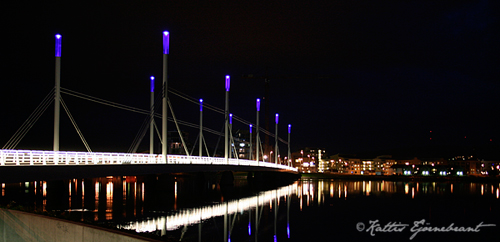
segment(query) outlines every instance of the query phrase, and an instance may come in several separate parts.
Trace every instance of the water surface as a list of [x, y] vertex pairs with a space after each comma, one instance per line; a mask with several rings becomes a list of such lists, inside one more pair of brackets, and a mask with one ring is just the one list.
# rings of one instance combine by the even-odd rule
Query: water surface
[[[244, 177], [237, 177], [234, 186], [222, 187], [209, 179], [192, 176], [166, 175], [162, 176], [126, 177], [110, 177], [91, 179], [78, 179], [59, 181], [2, 184], [1, 204], [45, 213], [69, 219], [123, 230], [164, 241], [224, 241], [225, 237], [232, 241], [408, 241], [448, 241], [452, 239], [487, 239], [497, 237], [500, 230], [500, 197], [499, 183], [445, 182], [352, 181], [333, 179], [312, 179], [304, 178], [288, 185], [268, 190], [261, 184], [249, 184]], [[443, 232], [443, 230], [465, 230], [475, 228], [475, 232]], [[421, 229], [431, 229], [435, 232], [425, 232]]]

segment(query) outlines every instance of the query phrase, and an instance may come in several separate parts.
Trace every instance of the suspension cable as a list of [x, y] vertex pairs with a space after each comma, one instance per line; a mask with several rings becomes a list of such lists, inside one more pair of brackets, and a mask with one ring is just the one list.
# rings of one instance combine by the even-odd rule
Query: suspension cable
[[50, 105], [54, 99], [54, 88], [52, 88], [42, 101], [30, 115], [21, 126], [7, 142], [2, 149], [14, 149], [25, 136], [28, 132], [42, 115]]
[[76, 123], [76, 122], [69, 110], [62, 97], [61, 97], [60, 101], [70, 120], [77, 132], [79, 136], [82, 141], [88, 152], [92, 152], [88, 143], [85, 139], [82, 132], [81, 131]]
[[[61, 92], [66, 94], [90, 101], [109, 106], [133, 112], [148, 115], [150, 114], [150, 110], [148, 110], [137, 108], [98, 98], [85, 94], [70, 90], [66, 88], [61, 88]], [[169, 92], [183, 99], [196, 104], [200, 104], [198, 100], [170, 87]], [[211, 105], [205, 102], [203, 106], [210, 110], [214, 111], [218, 113], [224, 114], [224, 110]], [[180, 120], [177, 120], [178, 123], [182, 125], [198, 129], [199, 125]], [[233, 115], [233, 119], [242, 123], [246, 125], [253, 124], [237, 116]], [[259, 131], [269, 136], [274, 138], [274, 134], [265, 129], [260, 126]], [[209, 128], [203, 127], [203, 130], [216, 135], [222, 135], [222, 132], [218, 132]], [[287, 144], [285, 140], [278, 138], [282, 143]], [[160, 114], [155, 113], [155, 117], [161, 118]], [[168, 121], [174, 121], [169, 118]]]

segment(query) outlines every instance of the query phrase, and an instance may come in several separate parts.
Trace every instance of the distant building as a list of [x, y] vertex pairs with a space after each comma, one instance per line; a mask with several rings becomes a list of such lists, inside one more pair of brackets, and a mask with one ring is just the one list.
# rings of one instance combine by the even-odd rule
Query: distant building
[[389, 169], [392, 165], [396, 164], [396, 160], [391, 157], [393, 156], [389, 155], [380, 155], [373, 159], [375, 171], [376, 175], [390, 175], [389, 170]]
[[[169, 154], [177, 154], [186, 155], [185, 149], [181, 139], [178, 132], [176, 131], [168, 131], [167, 134], [168, 151], [166, 152]], [[189, 141], [188, 140], [189, 134], [190, 133], [181, 131], [181, 133], [185, 142]]]
[[348, 174], [375, 175], [376, 173], [375, 168], [375, 164], [372, 159], [368, 158], [360, 158], [355, 155], [343, 154], [337, 154], [331, 157], [334, 168], [338, 170], [339, 172]]
[[306, 173], [310, 173], [323, 172], [330, 171], [331, 167], [328, 159], [325, 159], [327, 156], [325, 149], [317, 148], [311, 148], [307, 147], [298, 152], [292, 153], [292, 165], [297, 168], [298, 168], [299, 172]]

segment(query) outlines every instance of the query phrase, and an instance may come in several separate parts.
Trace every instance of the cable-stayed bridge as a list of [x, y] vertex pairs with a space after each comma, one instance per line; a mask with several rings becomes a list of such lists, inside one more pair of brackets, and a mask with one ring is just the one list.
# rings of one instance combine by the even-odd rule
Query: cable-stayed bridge
[[[150, 110], [136, 108], [98, 98], [61, 87], [60, 73], [61, 67], [61, 49], [62, 35], [56, 35], [55, 56], [55, 86], [26, 121], [15, 133], [0, 151], [0, 173], [3, 178], [21, 173], [26, 177], [33, 176], [48, 171], [48, 167], [59, 167], [55, 169], [65, 173], [60, 177], [85, 172], [91, 172], [103, 175], [126, 175], [154, 173], [169, 172], [212, 171], [279, 171], [296, 173], [297, 169], [290, 166], [290, 125], [288, 125], [288, 142], [280, 139], [277, 132], [279, 116], [276, 114], [275, 122], [276, 126], [274, 135], [267, 130], [261, 128], [259, 124], [260, 100], [256, 101], [256, 122], [253, 123], [234, 116], [234, 119], [249, 125], [250, 133], [246, 155], [240, 155], [232, 133], [232, 125], [233, 115], [229, 113], [229, 104], [230, 76], [225, 76], [226, 98], [225, 109], [218, 108], [186, 96], [179, 92], [167, 87], [167, 62], [169, 50], [169, 32], [163, 32], [163, 72], [161, 96], [155, 99], [154, 90], [154, 77], [151, 77], [151, 103]], [[60, 94], [67, 95], [117, 108], [147, 115], [143, 125], [127, 153], [99, 152], [93, 152]], [[54, 102], [54, 142], [52, 151], [30, 150], [17, 150], [16, 147], [22, 139], [44, 112]], [[59, 151], [60, 106], [63, 107], [88, 152], [64, 151]], [[179, 96], [200, 106], [200, 123], [196, 124], [178, 120], [175, 115], [168, 97], [169, 93]], [[203, 126], [203, 111], [204, 107], [225, 114], [224, 132], [219, 132]], [[168, 154], [169, 146], [167, 135], [167, 121], [174, 123], [182, 144], [183, 154]], [[216, 157], [216, 150], [211, 157], [203, 135], [208, 132], [224, 138], [224, 156]], [[190, 153], [182, 134], [179, 125], [187, 126], [199, 129], [199, 135], [196, 141], [198, 145], [198, 155], [193, 155], [194, 147]], [[260, 133], [275, 137], [275, 145], [270, 154], [264, 153], [260, 137]], [[150, 154], [137, 153], [138, 147], [149, 129], [150, 133]], [[153, 150], [154, 144], [153, 138], [155, 134], [161, 139], [162, 154], [154, 154]], [[278, 142], [288, 144], [288, 156], [282, 158], [279, 153]], [[155, 124], [155, 118], [162, 118], [161, 126]], [[161, 115], [155, 112], [155, 107], [161, 107]], [[161, 105], [154, 104], [161, 98]]]

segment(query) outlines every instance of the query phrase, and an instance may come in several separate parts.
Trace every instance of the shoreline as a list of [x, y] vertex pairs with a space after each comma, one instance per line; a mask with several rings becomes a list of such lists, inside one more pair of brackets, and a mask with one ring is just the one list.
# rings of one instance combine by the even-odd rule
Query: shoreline
[[462, 177], [454, 176], [414, 176], [394, 175], [390, 176], [384, 175], [358, 175], [344, 174], [322, 173], [301, 173], [302, 178], [321, 179], [332, 179], [355, 180], [375, 180], [398, 181], [433, 182], [500, 182], [500, 177], [490, 177], [468, 176], [460, 176]]

